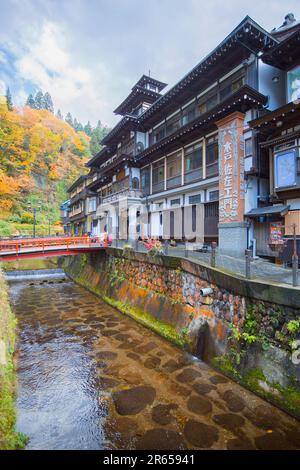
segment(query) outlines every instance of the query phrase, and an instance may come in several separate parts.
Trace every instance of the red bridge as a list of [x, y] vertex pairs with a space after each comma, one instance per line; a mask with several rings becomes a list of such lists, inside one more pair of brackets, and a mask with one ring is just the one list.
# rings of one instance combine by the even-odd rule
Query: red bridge
[[27, 258], [37, 258], [59, 256], [65, 256], [88, 252], [97, 251], [107, 248], [109, 244], [108, 238], [106, 234], [96, 237], [85, 236], [79, 237], [64, 237], [42, 238], [7, 240], [0, 241], [0, 261], [12, 261]]

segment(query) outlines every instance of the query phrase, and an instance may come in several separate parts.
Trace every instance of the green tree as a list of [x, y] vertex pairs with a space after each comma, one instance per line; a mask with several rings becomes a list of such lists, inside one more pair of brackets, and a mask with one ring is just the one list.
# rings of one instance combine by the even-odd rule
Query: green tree
[[51, 96], [47, 91], [44, 96], [44, 108], [52, 113], [54, 113], [54, 108], [52, 98]]
[[62, 120], [63, 120], [63, 116], [60, 109], [59, 108], [56, 114], [56, 117]]
[[28, 106], [33, 109], [35, 109], [36, 105], [35, 107], [35, 101], [32, 94], [30, 93], [28, 97], [26, 102], [26, 106]]
[[90, 121], [88, 121], [88, 122], [84, 127], [84, 132], [89, 136], [93, 135], [92, 134], [92, 127]]
[[44, 96], [42, 91], [39, 91], [36, 93], [35, 100], [36, 109], [45, 109], [45, 105]]
[[102, 126], [101, 121], [98, 121], [96, 128], [92, 130], [90, 145], [91, 153], [93, 156], [97, 154], [101, 149], [102, 147], [101, 142], [102, 140], [109, 131], [109, 130], [106, 126]]
[[65, 121], [72, 127], [74, 127], [73, 120], [72, 116], [70, 112], [68, 112], [66, 116]]
[[7, 87], [6, 93], [6, 97], [7, 107], [9, 111], [12, 111], [13, 110], [13, 106], [11, 93], [9, 87]]

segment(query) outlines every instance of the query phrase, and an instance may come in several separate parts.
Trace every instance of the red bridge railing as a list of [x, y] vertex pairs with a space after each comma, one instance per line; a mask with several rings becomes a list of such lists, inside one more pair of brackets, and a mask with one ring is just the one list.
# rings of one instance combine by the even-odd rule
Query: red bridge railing
[[23, 251], [32, 251], [36, 248], [37, 251], [41, 251], [50, 250], [54, 247], [65, 250], [79, 248], [97, 247], [106, 248], [109, 244], [108, 235], [104, 234], [100, 236], [63, 237], [41, 238], [6, 240], [0, 241], [0, 256], [9, 253], [13, 253], [17, 254]]

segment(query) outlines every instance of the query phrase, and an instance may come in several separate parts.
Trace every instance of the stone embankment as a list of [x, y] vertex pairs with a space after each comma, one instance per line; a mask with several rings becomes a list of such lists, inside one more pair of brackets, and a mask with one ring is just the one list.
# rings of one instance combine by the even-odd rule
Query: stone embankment
[[15, 339], [16, 321], [13, 313], [10, 307], [8, 297], [8, 288], [2, 272], [0, 268], [0, 450], [10, 450], [23, 448], [26, 444], [26, 440], [25, 436], [15, 431], [15, 423], [16, 419], [15, 406], [15, 376], [13, 355], [15, 344]]
[[289, 288], [278, 285], [267, 285], [257, 281], [248, 281], [244, 279], [204, 265], [194, 260], [176, 258], [168, 256], [158, 256], [150, 259], [147, 254], [110, 248], [107, 252], [66, 258], [63, 262], [63, 266], [71, 278], [103, 298], [107, 302], [179, 346], [188, 350], [202, 359], [212, 364], [237, 381], [298, 417], [300, 416], [300, 293], [299, 289]]

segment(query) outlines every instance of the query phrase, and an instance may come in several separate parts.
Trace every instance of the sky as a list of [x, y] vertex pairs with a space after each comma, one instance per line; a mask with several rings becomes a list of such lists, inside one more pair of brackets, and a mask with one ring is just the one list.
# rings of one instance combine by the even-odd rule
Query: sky
[[228, 35], [247, 14], [268, 31], [281, 25], [286, 14], [291, 12], [300, 20], [300, 0], [262, 0], [255, 2], [239, 0], [65, 0], [0, 0], [0, 94], [9, 85], [15, 105], [23, 105], [29, 93], [41, 90], [51, 93], [56, 109], [60, 108], [64, 116], [69, 112], [84, 124], [89, 120], [94, 126], [99, 119], [104, 125], [113, 126], [121, 118], [114, 115], [113, 111], [126, 96], [142, 74], [148, 74], [172, 86]]

